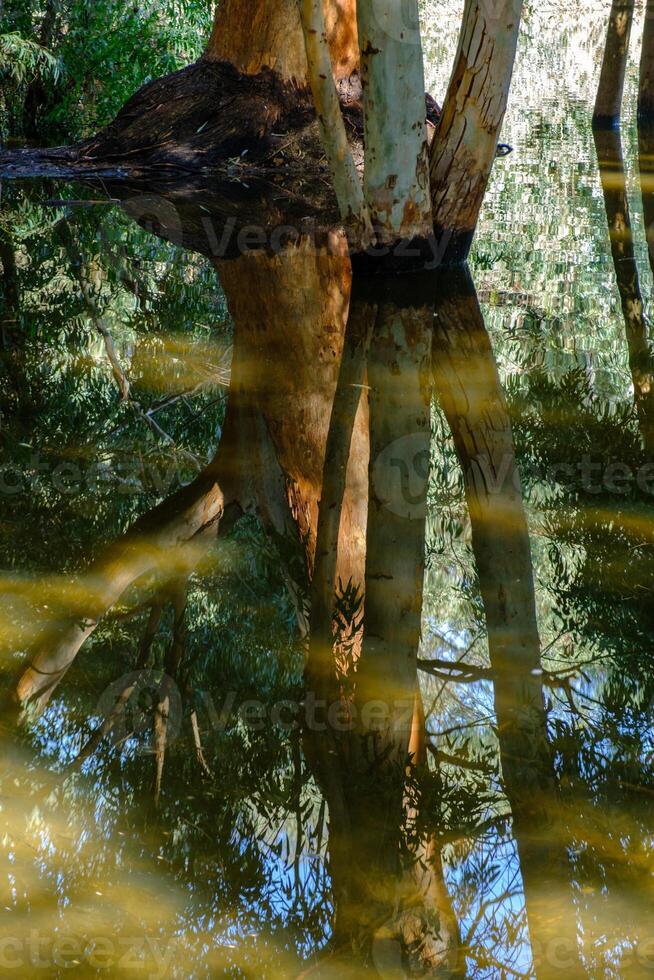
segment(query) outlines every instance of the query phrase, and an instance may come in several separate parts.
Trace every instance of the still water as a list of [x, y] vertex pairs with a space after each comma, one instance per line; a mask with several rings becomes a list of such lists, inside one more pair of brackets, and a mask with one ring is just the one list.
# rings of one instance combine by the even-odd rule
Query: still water
[[[633, 64], [621, 134], [593, 136], [590, 123], [603, 31], [583, 4], [561, 24], [547, 5], [527, 18], [503, 140], [515, 151], [496, 163], [468, 274], [416, 277], [399, 283], [353, 281], [338, 238], [217, 256], [229, 209], [215, 188], [138, 188], [7, 182], [2, 186], [1, 621], [4, 684], [0, 802], [0, 974], [25, 976], [278, 977], [296, 976], [643, 977], [654, 975], [654, 791], [652, 717], [654, 522], [654, 367], [649, 339], [654, 168], [649, 136], [635, 130]], [[457, 3], [430, 29], [426, 4], [428, 75], [433, 94], [443, 95], [458, 19]]]

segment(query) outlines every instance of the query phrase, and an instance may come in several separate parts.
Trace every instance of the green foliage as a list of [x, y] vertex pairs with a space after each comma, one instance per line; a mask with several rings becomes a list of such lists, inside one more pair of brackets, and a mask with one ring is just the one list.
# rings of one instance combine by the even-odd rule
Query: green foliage
[[62, 62], [43, 47], [31, 40], [22, 38], [18, 33], [0, 35], [0, 73], [4, 74], [16, 85], [21, 85], [30, 81], [37, 76], [57, 84], [61, 79], [63, 68]]
[[148, 80], [167, 74], [195, 60], [200, 54], [211, 23], [211, 5], [205, 0], [169, 0], [130, 4], [111, 0], [21, 0], [4, 11], [0, 27], [0, 76], [6, 89], [0, 109], [0, 134], [6, 137], [38, 136], [39, 142], [66, 142], [89, 136], [112, 118], [127, 99]]

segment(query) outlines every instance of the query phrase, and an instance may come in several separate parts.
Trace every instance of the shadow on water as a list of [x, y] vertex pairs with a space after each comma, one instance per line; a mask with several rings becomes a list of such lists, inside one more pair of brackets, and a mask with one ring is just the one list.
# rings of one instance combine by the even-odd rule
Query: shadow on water
[[[2, 398], [4, 592], [1, 611], [5, 678], [2, 810], [2, 968], [32, 975], [40, 971], [188, 976], [646, 976], [652, 965], [651, 590], [653, 555], [651, 496], [643, 478], [616, 492], [616, 481], [651, 464], [650, 357], [615, 133], [601, 133], [597, 143], [635, 399], [605, 411], [586, 374], [528, 370], [524, 389], [506, 389], [472, 278], [467, 271], [354, 281], [344, 240], [335, 232], [273, 236], [281, 212], [270, 213], [263, 239], [239, 242], [263, 206], [256, 190], [251, 210], [205, 189], [107, 190], [124, 205], [103, 222], [97, 209], [83, 209], [74, 226], [50, 210], [41, 252], [31, 251], [43, 212], [30, 191], [10, 196], [18, 238], [3, 233]], [[169, 246], [167, 240], [210, 257], [225, 298], [217, 300], [208, 262]], [[228, 224], [229, 207], [238, 218], [222, 251], [211, 244]], [[125, 254], [137, 249], [142, 276], [131, 279]]]

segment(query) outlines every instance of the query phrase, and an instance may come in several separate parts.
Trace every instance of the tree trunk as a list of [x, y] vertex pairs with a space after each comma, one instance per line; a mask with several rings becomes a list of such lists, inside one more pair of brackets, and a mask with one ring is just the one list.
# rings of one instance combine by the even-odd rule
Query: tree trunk
[[[317, 523], [315, 557], [311, 584], [309, 645], [305, 674], [305, 689], [315, 693], [317, 701], [325, 703], [325, 708], [338, 700], [339, 692], [334, 654], [333, 615], [339, 576], [339, 545], [346, 488], [352, 464], [362, 468], [357, 485], [367, 484], [369, 453], [354, 456], [352, 449], [357, 420], [362, 414], [367, 427], [367, 354], [377, 314], [377, 305], [368, 295], [368, 290], [361, 290], [354, 280], [338, 381], [333, 404], [327, 438]], [[314, 738], [309, 751], [314, 756], [314, 769], [319, 768], [324, 755], [323, 747], [324, 739]], [[365, 526], [357, 528], [362, 553], [365, 547]], [[363, 580], [342, 580], [342, 584], [363, 588]], [[325, 709], [322, 721], [329, 713]], [[310, 739], [313, 734], [310, 730], [307, 734]], [[325, 773], [331, 768], [328, 763]], [[340, 566], [342, 572], [342, 552]]]
[[365, 146], [364, 192], [378, 241], [387, 244], [429, 236], [431, 221], [425, 114], [425, 89], [418, 3], [414, 0], [399, 4], [394, 0], [358, 0], [357, 4], [364, 106]]
[[142, 519], [80, 578], [74, 590], [83, 593], [84, 599], [79, 612], [63, 608], [59, 617], [44, 627], [35, 641], [28, 665], [22, 672], [16, 684], [16, 697], [19, 704], [35, 714], [42, 711], [56, 688], [72, 665], [83, 645], [96, 629], [100, 620], [119, 600], [128, 588], [147, 574], [155, 574], [162, 580], [192, 570], [217, 532], [218, 524], [227, 511], [230, 523], [239, 513], [236, 494], [226, 492], [217, 480], [219, 457], [191, 484], [166, 500]]
[[[212, 32], [204, 55], [206, 59], [230, 62], [241, 74], [254, 75], [267, 68], [275, 72], [282, 81], [301, 87], [309, 87], [307, 61], [300, 17], [299, 0], [220, 0], [216, 11]], [[329, 45], [335, 81], [347, 78], [358, 68], [359, 58], [356, 28], [356, 0], [323, 0], [326, 36]]]
[[560, 976], [551, 958], [558, 951], [570, 962], [565, 976], [584, 977], [578, 958], [576, 928], [567, 855], [558, 830], [561, 805], [548, 741], [529, 534], [513, 443], [511, 426], [489, 338], [468, 270], [440, 277], [432, 362], [436, 391], [451, 430], [463, 475], [472, 530], [472, 542], [485, 612], [503, 781], [513, 816], [513, 829], [519, 853], [530, 933], [533, 945], [544, 951], [536, 974], [541, 978]]
[[[632, 232], [620, 132], [613, 130], [595, 130], [594, 135], [610, 238], [612, 256], [624, 320], [630, 370], [634, 391], [634, 404], [642, 440], [648, 455], [654, 455], [654, 359], [645, 318]], [[643, 191], [643, 201], [646, 227], [649, 235], [654, 213], [651, 203], [651, 192]], [[641, 182], [646, 180], [646, 155], [642, 134], [640, 138], [641, 158]]]
[[633, 18], [635, 0], [613, 0], [610, 13], [603, 59], [593, 118], [593, 127], [612, 128], [619, 125], [630, 36]]
[[432, 143], [430, 164], [433, 222], [440, 264], [457, 264], [467, 259], [497, 147], [497, 143], [506, 108], [517, 46], [523, 0], [494, 0], [493, 4], [478, 0], [466, 0], [463, 20], [455, 62], [439, 125]]
[[266, 68], [275, 72], [281, 80], [299, 86], [307, 85], [307, 64], [299, 16], [297, 0], [220, 0], [217, 6], [212, 32], [204, 56], [208, 59], [229, 62], [243, 75], [256, 75]]
[[[65, 608], [57, 621], [44, 629], [17, 684], [18, 702], [41, 711], [99, 621], [139, 578], [153, 572], [164, 582], [192, 569], [215, 536], [225, 513], [229, 524], [244, 510], [258, 515], [266, 527], [304, 542], [307, 567], [312, 565], [316, 539], [316, 524], [330, 411], [335, 392], [351, 283], [344, 240], [340, 249], [316, 251], [308, 242], [272, 257], [262, 252], [247, 254], [235, 262], [216, 263], [235, 324], [234, 352], [227, 417], [215, 459], [195, 480], [145, 516], [82, 576], [78, 586], [87, 597], [83, 608], [67, 615]], [[353, 438], [353, 460], [349, 468], [341, 524], [338, 574], [345, 579], [363, 580], [363, 531], [366, 509], [367, 418], [360, 411]]]
[[654, 121], [654, 0], [647, 0], [645, 12], [640, 64], [638, 107], [638, 115], [639, 121]]
[[305, 43], [309, 77], [315, 109], [319, 122], [341, 216], [362, 248], [368, 245], [372, 236], [370, 217], [364, 199], [363, 190], [348, 141], [336, 86], [334, 81], [325, 21], [323, 0], [299, 0]]
[[425, 296], [424, 284], [402, 283], [405, 294], [399, 305], [393, 294], [380, 302], [374, 336], [368, 358], [368, 383], [370, 387], [370, 465], [366, 555], [364, 637], [355, 678], [352, 731], [347, 733], [340, 762], [341, 798], [337, 807], [330, 804], [330, 866], [334, 888], [335, 912], [334, 942], [353, 951], [365, 964], [374, 954], [375, 933], [393, 916], [402, 886], [401, 842], [405, 823], [405, 777], [415, 700], [424, 570], [425, 500], [430, 431], [429, 341], [433, 302]]
[[[148, 169], [180, 174], [209, 168], [234, 173], [235, 167], [251, 173], [253, 165], [286, 175], [289, 185], [294, 178], [286, 172], [291, 165], [299, 175], [313, 169], [315, 182], [322, 181], [323, 151], [310, 92], [306, 55], [297, 0], [221, 0], [217, 7], [212, 33], [204, 55], [194, 64], [145, 85], [128, 100], [111, 123], [91, 139], [72, 147], [2, 154], [6, 162], [20, 172], [31, 173], [37, 166], [53, 175], [113, 170], [131, 175]], [[362, 125], [360, 103], [359, 57], [354, 0], [324, 0], [325, 28], [340, 98], [349, 117], [349, 134], [360, 151]]]

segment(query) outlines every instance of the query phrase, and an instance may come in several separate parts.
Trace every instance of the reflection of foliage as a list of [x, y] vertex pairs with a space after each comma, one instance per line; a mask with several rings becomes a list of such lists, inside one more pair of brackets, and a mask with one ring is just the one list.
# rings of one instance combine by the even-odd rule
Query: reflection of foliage
[[[594, 51], [577, 41], [592, 19], [596, 38], [604, 31], [589, 0], [582, 5], [530, 4], [504, 138], [517, 150], [495, 167], [473, 259], [509, 402], [531, 523], [539, 622], [547, 670], [573, 669], [569, 690], [548, 689], [549, 721], [562, 796], [560, 820], [550, 833], [572, 858], [571, 887], [588, 942], [590, 975], [620, 975], [620, 937], [637, 933], [635, 905], [651, 892], [652, 695], [651, 496], [632, 486], [628, 494], [590, 493], [576, 467], [584, 453], [603, 470], [616, 461], [636, 470], [646, 463], [630, 398], [624, 338], [589, 125]], [[252, 698], [264, 706], [301, 697], [302, 655], [280, 568], [300, 561], [290, 542], [269, 540], [252, 519], [219, 544], [189, 585], [184, 732], [167, 753], [159, 812], [152, 812], [152, 761], [143, 738], [116, 745], [107, 738], [81, 775], [67, 777], [49, 812], [52, 834], [35, 820], [27, 840], [43, 861], [32, 891], [60, 914], [70, 898], [94, 903], [95, 881], [112, 888], [142, 873], [152, 884], [148, 903], [119, 905], [122, 916], [99, 929], [146, 927], [181, 936], [183, 972], [287, 973], [329, 938], [326, 809], [301, 757], [298, 733], [270, 723], [253, 731], [237, 712]], [[44, 571], [75, 567], [194, 471], [184, 451], [206, 461], [220, 436], [229, 333], [209, 266], [148, 237], [115, 211], [50, 210], [19, 194], [0, 218], [2, 234], [16, 258], [19, 301], [2, 398], [3, 449], [30, 491], [5, 500], [0, 529], [4, 565], [34, 575], [36, 601], [43, 603]], [[447, 879], [475, 977], [496, 977], [506, 968], [530, 973], [520, 868], [501, 785], [490, 682], [455, 684], [426, 676], [421, 681], [428, 714], [430, 766], [411, 790], [422, 803], [412, 833], [435, 833], [444, 849]], [[76, 2], [56, 5], [69, 28], [50, 48], [67, 68], [66, 85], [49, 82], [39, 118], [53, 138], [76, 137], [105, 121], [140, 82], [196, 56], [209, 17], [205, 2], [130, 6]], [[487, 667], [485, 628], [460, 471], [443, 417], [434, 411], [422, 654]], [[103, 622], [30, 739], [31, 754], [54, 768], [69, 760], [98, 721], [94, 707], [104, 687], [133, 668], [147, 613], [121, 607]], [[426, 25], [431, 78], [445, 84], [461, 3], [451, 0]], [[106, 478], [74, 495], [59, 492], [31, 460], [35, 446], [53, 466], [103, 460]], [[135, 397], [176, 444], [158, 438], [119, 396], [94, 318], [109, 328]], [[350, 669], [362, 628], [361, 595], [343, 587], [336, 614], [344, 663]], [[4, 29], [31, 37], [45, 7], [21, 0]], [[151, 652], [150, 666], [163, 667], [174, 629], [167, 609]], [[215, 727], [200, 692], [209, 692], [218, 711], [231, 691], [234, 713], [224, 727]], [[196, 763], [188, 713], [196, 703], [208, 773]], [[571, 464], [570, 478], [553, 479], [552, 466]], [[80, 282], [93, 280], [92, 305], [85, 301]], [[22, 113], [16, 95], [12, 126]]]
[[[217, 441], [224, 408], [224, 386], [229, 366], [229, 332], [211, 330], [227, 318], [210, 267], [195, 257], [184, 257], [148, 236], [115, 212], [80, 209], [56, 213], [23, 198], [12, 208], [8, 199], [4, 227], [13, 222], [11, 246], [15, 256], [20, 301], [13, 348], [4, 353], [11, 361], [10, 383], [2, 394], [4, 467], [11, 461], [11, 484], [21, 485], [25, 492], [5, 498], [5, 515], [30, 507], [33, 519], [19, 522], [27, 534], [14, 530], [5, 539], [6, 563], [13, 564], [10, 554], [20, 555], [23, 565], [32, 553], [39, 566], [48, 552], [57, 561], [79, 561], [93, 529], [103, 539], [115, 537], [127, 523], [195, 472], [188, 458], [208, 459]], [[120, 398], [96, 321], [98, 316], [109, 331], [131, 385], [131, 394], [170, 439], [166, 441]], [[43, 526], [46, 537], [35, 543], [29, 531], [32, 520]], [[92, 284], [92, 304], [82, 286]]]

